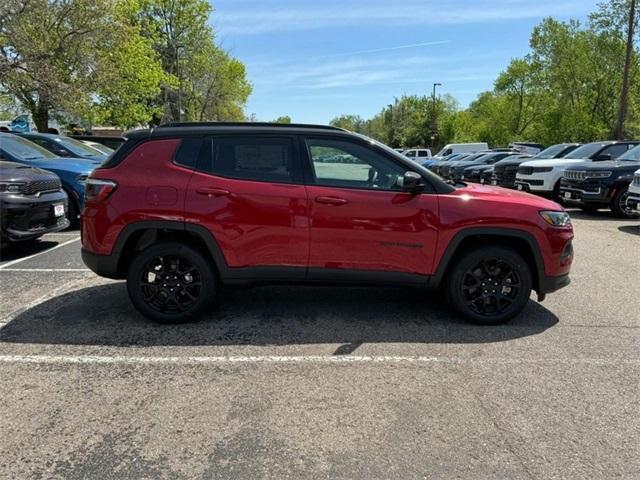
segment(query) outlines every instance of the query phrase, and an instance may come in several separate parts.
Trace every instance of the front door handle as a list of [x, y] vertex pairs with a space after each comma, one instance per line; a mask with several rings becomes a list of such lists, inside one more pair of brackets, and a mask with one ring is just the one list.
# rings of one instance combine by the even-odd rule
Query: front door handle
[[230, 194], [230, 191], [225, 189], [213, 187], [202, 187], [196, 189], [197, 194], [206, 195], [209, 197], [225, 196]]
[[320, 196], [315, 199], [317, 203], [327, 204], [332, 205], [343, 205], [348, 203], [348, 200], [347, 200], [343, 198], [335, 197], [324, 196]]

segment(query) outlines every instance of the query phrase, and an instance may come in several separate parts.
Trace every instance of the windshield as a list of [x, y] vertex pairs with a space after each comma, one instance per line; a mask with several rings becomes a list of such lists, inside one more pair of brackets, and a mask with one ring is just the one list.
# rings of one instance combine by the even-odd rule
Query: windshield
[[31, 160], [47, 158], [57, 158], [54, 154], [30, 141], [23, 138], [8, 134], [0, 134], [0, 149], [7, 154], [21, 160]]
[[104, 145], [97, 143], [89, 144], [89, 146], [93, 148], [106, 155], [109, 155], [115, 151], [105, 145]]
[[87, 145], [77, 140], [67, 137], [58, 137], [55, 141], [65, 147], [75, 155], [81, 157], [101, 157], [104, 155], [94, 148]]
[[571, 159], [577, 159], [590, 158], [602, 148], [606, 144], [600, 143], [589, 143], [591, 144], [586, 144], [576, 149], [565, 156], [564, 158]]
[[640, 145], [637, 146], [629, 150], [616, 159], [616, 161], [633, 161], [637, 162], [640, 161]]
[[460, 159], [457, 161], [465, 162], [469, 162], [477, 159], [486, 155], [486, 153], [478, 153], [469, 156], [465, 158]]
[[539, 159], [549, 159], [556, 158], [558, 154], [562, 153], [562, 152], [568, 147], [562, 144], [557, 144], [559, 145], [554, 145], [547, 148], [538, 153], [534, 158]]

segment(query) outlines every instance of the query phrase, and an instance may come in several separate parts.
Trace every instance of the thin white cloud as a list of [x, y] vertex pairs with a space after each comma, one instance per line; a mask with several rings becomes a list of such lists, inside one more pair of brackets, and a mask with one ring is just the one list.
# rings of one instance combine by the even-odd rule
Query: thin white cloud
[[317, 59], [332, 58], [351, 56], [364, 55], [362, 54], [378, 53], [409, 49], [427, 46], [431, 46], [447, 44], [451, 43], [451, 40], [440, 40], [438, 41], [434, 41], [411, 44], [380, 48], [348, 52], [344, 52], [316, 57]]
[[489, 66], [472, 65], [461, 67], [448, 56], [412, 56], [400, 57], [389, 57], [363, 58], [358, 57], [334, 60], [298, 62], [269, 69], [259, 68], [260, 74], [252, 76], [257, 90], [262, 92], [269, 91], [318, 90], [348, 88], [369, 85], [400, 84], [410, 85], [427, 82], [427, 78], [437, 78], [440, 82], [455, 83], [491, 79], [495, 77], [495, 69]]
[[322, 2], [310, 2], [300, 0], [293, 2], [286, 1], [264, 2], [236, 2], [232, 8], [222, 8], [214, 14], [214, 25], [225, 35], [244, 35], [355, 26], [370, 25], [409, 27], [419, 25], [448, 25], [505, 21], [550, 16], [575, 16], [587, 13], [593, 6], [583, 0], [539, 0], [535, 3], [523, 0], [478, 0], [474, 1], [454, 0], [445, 1], [441, 0], [374, 0], [362, 1], [326, 0]]

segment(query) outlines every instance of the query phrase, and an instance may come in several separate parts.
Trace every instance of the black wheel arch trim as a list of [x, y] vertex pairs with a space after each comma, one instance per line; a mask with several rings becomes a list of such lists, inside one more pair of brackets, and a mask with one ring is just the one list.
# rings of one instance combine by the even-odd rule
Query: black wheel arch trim
[[194, 234], [200, 238], [205, 244], [215, 263], [216, 267], [222, 276], [227, 272], [228, 268], [226, 261], [217, 242], [209, 230], [202, 226], [179, 221], [159, 220], [143, 220], [129, 224], [123, 228], [116, 241], [112, 254], [115, 257], [120, 258], [124, 248], [131, 235], [142, 230], [165, 230], [186, 232]]
[[436, 288], [440, 286], [451, 263], [462, 241], [469, 237], [486, 235], [489, 236], [497, 236], [507, 238], [516, 238], [525, 241], [529, 246], [533, 255], [535, 264], [537, 281], [534, 285], [534, 289], [541, 294], [545, 288], [545, 283], [544, 279], [546, 276], [541, 252], [537, 241], [534, 236], [529, 233], [522, 230], [499, 227], [470, 227], [458, 232], [451, 241], [447, 247], [444, 254], [441, 258], [434, 275], [432, 285]]

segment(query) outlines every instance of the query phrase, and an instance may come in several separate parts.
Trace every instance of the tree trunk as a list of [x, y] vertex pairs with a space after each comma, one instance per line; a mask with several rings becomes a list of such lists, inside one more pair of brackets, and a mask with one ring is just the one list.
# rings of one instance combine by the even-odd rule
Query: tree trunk
[[38, 132], [44, 133], [48, 133], [49, 123], [49, 109], [47, 105], [39, 101], [36, 105], [35, 110], [31, 112], [35, 124]]
[[625, 135], [625, 130], [624, 125], [627, 112], [628, 100], [629, 78], [629, 73], [633, 48], [633, 42], [635, 19], [635, 8], [636, 0], [631, 0], [629, 15], [629, 19], [627, 37], [626, 53], [623, 74], [623, 79], [621, 92], [614, 134], [615, 139], [619, 140], [623, 140]]

